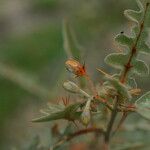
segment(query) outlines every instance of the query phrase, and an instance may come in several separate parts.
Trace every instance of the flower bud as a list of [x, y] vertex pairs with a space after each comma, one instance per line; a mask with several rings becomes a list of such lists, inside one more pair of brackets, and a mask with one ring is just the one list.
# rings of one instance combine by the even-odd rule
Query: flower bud
[[69, 81], [65, 81], [67, 82], [64, 82], [63, 87], [68, 91], [74, 93], [79, 93], [80, 92], [80, 88], [73, 82]]
[[81, 121], [83, 125], [87, 126], [89, 123], [91, 119], [90, 108], [90, 106], [91, 100], [88, 100], [82, 114], [81, 115]]
[[65, 62], [65, 65], [68, 71], [78, 76], [82, 76], [86, 75], [86, 73], [85, 66], [81, 64], [77, 61], [72, 59], [68, 60]]

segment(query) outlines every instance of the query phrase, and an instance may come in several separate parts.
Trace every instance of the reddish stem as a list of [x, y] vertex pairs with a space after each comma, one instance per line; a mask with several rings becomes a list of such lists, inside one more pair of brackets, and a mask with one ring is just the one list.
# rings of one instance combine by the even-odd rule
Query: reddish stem
[[131, 63], [134, 56], [136, 55], [137, 51], [137, 45], [139, 40], [144, 27], [144, 23], [146, 15], [148, 9], [149, 3], [147, 3], [146, 6], [144, 14], [143, 20], [140, 25], [140, 30], [137, 36], [136, 40], [131, 49], [131, 53], [128, 61], [124, 66], [124, 70], [122, 75], [120, 79], [121, 84], [122, 83], [125, 83], [126, 81], [127, 75], [131, 68], [133, 67]]

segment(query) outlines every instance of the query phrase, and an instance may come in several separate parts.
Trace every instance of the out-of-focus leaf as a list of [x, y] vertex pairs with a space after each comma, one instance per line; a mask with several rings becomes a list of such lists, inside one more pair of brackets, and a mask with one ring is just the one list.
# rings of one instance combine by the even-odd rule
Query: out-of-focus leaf
[[138, 99], [135, 103], [136, 107], [137, 107], [137, 111], [140, 115], [149, 120], [150, 120], [150, 91], [148, 92]]
[[128, 9], [130, 10], [125, 10], [124, 13], [125, 16], [130, 20], [134, 22], [139, 23], [143, 17], [144, 12], [144, 8], [141, 2], [139, 1], [141, 0], [137, 0], [137, 4], [139, 8], [139, 11], [132, 10]]
[[144, 145], [144, 143], [140, 142], [142, 143], [136, 142], [138, 143], [127, 143], [121, 144], [117, 144], [114, 149], [117, 150], [132, 150], [137, 148], [138, 149], [143, 147]]
[[72, 30], [69, 24], [66, 20], [64, 20], [63, 25], [63, 37], [64, 45], [64, 49], [69, 59], [70, 58], [76, 59], [80, 60], [80, 49], [81, 49], [76, 39], [75, 35], [74, 35]]

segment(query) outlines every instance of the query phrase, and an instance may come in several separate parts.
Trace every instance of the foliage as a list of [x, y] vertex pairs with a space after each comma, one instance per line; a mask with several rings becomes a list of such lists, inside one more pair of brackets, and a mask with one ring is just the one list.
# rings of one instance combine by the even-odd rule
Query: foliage
[[[61, 136], [57, 143], [52, 146], [53, 149], [60, 147], [60, 145], [74, 138], [87, 133], [91, 132], [95, 132], [97, 136], [102, 135], [104, 138], [104, 142], [101, 146], [99, 142], [97, 146], [103, 147], [103, 149], [108, 150], [111, 143], [110, 143], [112, 138], [118, 130], [125, 120], [128, 115], [134, 112], [139, 114], [148, 120], [150, 120], [149, 116], [150, 110], [149, 104], [150, 100], [150, 92], [146, 93], [135, 102], [135, 96], [139, 96], [140, 89], [138, 89], [135, 79], [135, 75], [142, 76], [148, 75], [149, 71], [148, 66], [145, 61], [139, 59], [141, 53], [149, 54], [150, 49], [146, 41], [148, 37], [148, 29], [150, 26], [150, 20], [148, 19], [150, 15], [149, 4], [150, 3], [146, 3], [146, 6], [143, 6], [141, 2], [137, 0], [139, 11], [129, 10], [124, 11], [124, 15], [132, 22], [133, 26], [131, 29], [131, 35], [127, 35], [123, 33], [118, 34], [115, 38], [116, 42], [120, 45], [122, 52], [117, 53], [113, 53], [106, 56], [105, 63], [116, 69], [120, 71], [111, 75], [99, 69], [100, 72], [104, 74], [104, 81], [100, 87], [98, 83], [95, 87], [95, 85], [92, 81], [84, 64], [81, 64], [80, 49], [75, 38], [74, 37], [68, 23], [65, 22], [63, 25], [64, 48], [68, 56], [69, 65], [65, 65], [67, 69], [73, 78], [75, 77], [79, 79], [77, 83], [75, 83], [72, 81], [68, 81], [64, 82], [63, 86], [65, 90], [71, 94], [74, 94], [76, 99], [78, 102], [74, 101], [73, 104], [69, 104], [68, 99], [63, 99], [63, 104], [49, 104], [48, 109], [44, 109], [41, 111], [43, 115], [39, 118], [33, 120], [33, 122], [45, 122], [63, 119], [70, 121], [74, 123], [79, 126], [77, 131], [70, 132], [64, 136]], [[128, 143], [121, 149], [135, 148], [139, 144], [130, 145], [132, 144]], [[86, 86], [81, 87], [78, 85], [83, 77], [87, 83]], [[119, 122], [115, 121], [117, 115], [121, 116]], [[82, 129], [82, 126], [86, 126], [86, 129]], [[114, 125], [116, 125], [116, 129], [114, 130]]]

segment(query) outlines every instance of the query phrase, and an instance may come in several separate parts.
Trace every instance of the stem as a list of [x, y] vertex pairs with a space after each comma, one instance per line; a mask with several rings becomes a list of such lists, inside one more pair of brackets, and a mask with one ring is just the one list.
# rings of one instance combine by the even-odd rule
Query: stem
[[89, 83], [91, 90], [93, 93], [94, 97], [98, 97], [96, 96], [98, 95], [95, 87], [94, 84], [89, 75], [85, 75], [86, 78]]
[[136, 55], [137, 51], [137, 45], [143, 30], [144, 26], [145, 19], [149, 4], [148, 2], [146, 5], [146, 7], [144, 13], [143, 21], [141, 22], [140, 26], [140, 30], [137, 36], [136, 40], [131, 49], [131, 53], [128, 61], [124, 66], [124, 70], [122, 75], [120, 79], [120, 82], [125, 83], [127, 76], [127, 75], [129, 71], [133, 66], [132, 66], [131, 62], [134, 56]]
[[[117, 108], [116, 108], [118, 112], [136, 112], [136, 107], [134, 106], [126, 107], [128, 106], [120, 106], [122, 107], [117, 106]], [[99, 102], [105, 106], [110, 110], [113, 111], [114, 110], [113, 105], [107, 102], [108, 101], [104, 99], [99, 96], [95, 99], [93, 100], [98, 100], [98, 102]]]
[[128, 115], [128, 113], [127, 112], [123, 112], [123, 114], [115, 130], [113, 131], [112, 135], [113, 137], [118, 130], [118, 128], [119, 130], [121, 126], [126, 119]]
[[114, 122], [117, 115], [117, 111], [118, 101], [118, 95], [115, 100], [114, 108], [111, 114], [111, 117], [109, 122], [107, 126], [107, 128], [104, 139], [105, 143], [104, 148], [106, 149], [104, 150], [109, 150], [109, 146], [110, 136]]
[[101, 134], [99, 133], [103, 134], [104, 134], [104, 133], [103, 129], [97, 128], [89, 128], [81, 130], [80, 130], [67, 136], [66, 136], [57, 143], [51, 148], [49, 149], [51, 150], [57, 148], [63, 144], [64, 143], [73, 139], [74, 138], [79, 136], [82, 135], [93, 132], [97, 133]]

